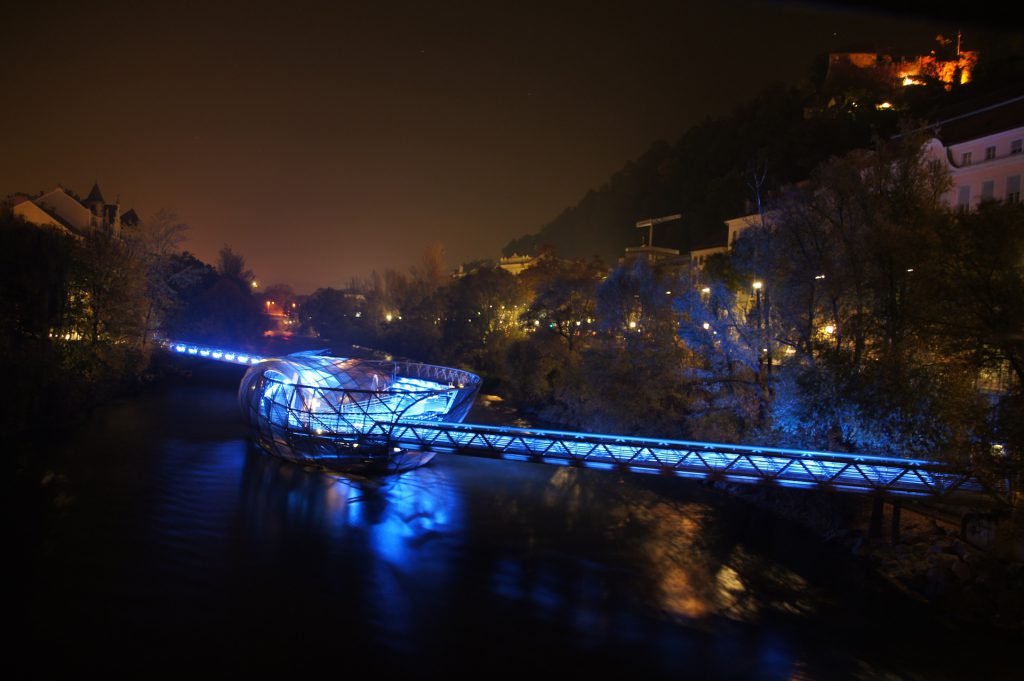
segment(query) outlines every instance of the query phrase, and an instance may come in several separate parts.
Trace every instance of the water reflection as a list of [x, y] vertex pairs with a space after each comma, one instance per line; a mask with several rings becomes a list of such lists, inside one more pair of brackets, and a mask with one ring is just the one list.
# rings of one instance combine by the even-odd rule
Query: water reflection
[[350, 531], [365, 534], [379, 559], [399, 569], [404, 569], [429, 548], [432, 538], [461, 529], [463, 520], [459, 497], [441, 467], [427, 467], [402, 474], [369, 478], [336, 474], [307, 468], [271, 457], [250, 445], [242, 477], [242, 511], [247, 530], [271, 543], [279, 543], [285, 534], [293, 531], [321, 535], [334, 541], [342, 540]]
[[347, 666], [368, 659], [383, 672], [544, 671], [553, 660], [577, 673], [773, 679], [865, 677], [909, 671], [935, 679], [947, 661], [923, 662], [905, 638], [910, 630], [941, 636], [933, 621], [875, 585], [865, 584], [848, 556], [828, 554], [815, 538], [744, 504], [680, 481], [440, 455], [430, 466], [395, 476], [366, 479], [330, 475], [276, 459], [248, 444], [234, 405], [235, 379], [205, 387], [170, 385], [108, 412], [79, 433], [39, 479], [40, 539], [23, 551], [38, 565], [29, 583], [32, 642], [47, 649], [70, 648], [84, 661], [104, 660], [111, 640], [158, 660], [204, 650], [260, 665], [267, 657], [290, 669], [295, 657], [326, 650]]
[[441, 467], [424, 467], [398, 475], [366, 478], [315, 471], [270, 457], [253, 447], [247, 458], [243, 476], [241, 509], [246, 534], [258, 538], [263, 550], [272, 555], [287, 554], [296, 536], [303, 536], [327, 557], [326, 569], [304, 566], [307, 577], [311, 572], [329, 581], [329, 590], [342, 595], [348, 608], [358, 599], [357, 609], [365, 614], [364, 627], [374, 633], [375, 640], [398, 650], [422, 645], [415, 639], [438, 613], [423, 612], [422, 602], [450, 590], [451, 558], [460, 543], [464, 520], [460, 495]]

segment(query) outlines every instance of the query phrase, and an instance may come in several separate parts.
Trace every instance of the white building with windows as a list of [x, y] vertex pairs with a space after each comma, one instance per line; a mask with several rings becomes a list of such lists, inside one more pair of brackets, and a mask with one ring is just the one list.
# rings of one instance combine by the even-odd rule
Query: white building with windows
[[1024, 174], [1024, 95], [941, 121], [929, 126], [935, 136], [928, 144], [927, 153], [949, 169], [954, 185], [946, 197], [951, 207], [966, 210], [975, 208], [982, 200], [996, 200], [1019, 202]]
[[[926, 128], [934, 136], [926, 144], [926, 154], [949, 170], [952, 180], [952, 188], [944, 197], [952, 209], [974, 210], [982, 200], [1020, 202], [1024, 175], [1024, 95], [994, 102], [946, 117]], [[725, 243], [711, 243], [688, 253], [693, 267], [702, 268], [710, 256], [731, 250], [739, 236], [748, 229], [761, 224], [762, 217], [756, 213], [726, 220]], [[768, 211], [764, 217], [770, 224], [773, 211]]]
[[763, 219], [768, 222], [772, 219], [770, 210], [764, 217], [756, 213], [730, 219], [725, 221], [726, 231], [726, 243], [709, 245], [705, 247], [691, 250], [689, 254], [691, 265], [702, 270], [708, 258], [716, 254], [729, 252], [740, 235], [749, 228], [761, 225]]

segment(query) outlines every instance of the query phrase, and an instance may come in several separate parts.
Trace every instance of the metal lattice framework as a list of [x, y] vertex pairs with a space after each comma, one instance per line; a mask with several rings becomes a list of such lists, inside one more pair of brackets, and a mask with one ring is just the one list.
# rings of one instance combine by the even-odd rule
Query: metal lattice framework
[[242, 409], [263, 449], [289, 460], [336, 466], [378, 464], [391, 471], [422, 465], [441, 452], [552, 464], [786, 487], [830, 489], [841, 492], [965, 501], [1007, 502], [1011, 494], [1007, 481], [986, 481], [970, 470], [925, 460], [560, 431], [477, 425], [460, 423], [471, 407], [481, 380], [474, 374], [457, 369], [416, 363], [336, 358], [303, 352], [271, 359], [185, 343], [165, 342], [166, 349], [183, 355], [250, 365], [238, 391]]
[[341, 467], [377, 464], [392, 471], [426, 463], [435, 453], [417, 448], [412, 455], [394, 444], [380, 425], [404, 422], [435, 422], [449, 419], [462, 420], [471, 407], [480, 382], [477, 376], [459, 369], [414, 363], [326, 357], [315, 354], [297, 353], [286, 357], [265, 360], [250, 368], [241, 382], [239, 397], [242, 409], [263, 448], [286, 459]]
[[379, 429], [395, 446], [544, 463], [727, 481], [737, 483], [771, 484], [799, 488], [827, 488], [843, 492], [940, 498], [973, 497], [1005, 501], [1008, 495], [1007, 483], [990, 483], [965, 470], [958, 470], [945, 464], [923, 460], [685, 441], [557, 431], [484, 426], [471, 424], [398, 422], [394, 424], [380, 424]]

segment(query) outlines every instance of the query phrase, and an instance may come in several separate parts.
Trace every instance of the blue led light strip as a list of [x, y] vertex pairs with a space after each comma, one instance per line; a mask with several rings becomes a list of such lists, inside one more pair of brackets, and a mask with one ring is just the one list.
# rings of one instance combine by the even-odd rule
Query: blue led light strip
[[175, 354], [198, 357], [203, 359], [241, 365], [251, 365], [262, 361], [264, 357], [245, 352], [192, 343], [165, 340], [160, 343], [163, 348]]

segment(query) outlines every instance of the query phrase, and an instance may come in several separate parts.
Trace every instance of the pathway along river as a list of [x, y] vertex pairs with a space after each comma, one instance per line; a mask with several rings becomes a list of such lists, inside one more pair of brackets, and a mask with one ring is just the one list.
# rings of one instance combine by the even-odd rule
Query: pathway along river
[[365, 672], [423, 678], [467, 671], [486, 678], [570, 670], [599, 676], [780, 679], [885, 678], [1010, 678], [1011, 650], [986, 635], [952, 630], [924, 607], [881, 584], [853, 558], [789, 522], [693, 482], [441, 455], [430, 466], [394, 477], [371, 480], [343, 479], [272, 459], [249, 444], [235, 400], [240, 368], [196, 365], [193, 377], [175, 376], [95, 413], [89, 421], [54, 441], [52, 435], [17, 446], [14, 459], [28, 462], [15, 475], [12, 560], [22, 571], [9, 586], [22, 610], [12, 615], [14, 656], [36, 677], [56, 668], [108, 669], [161, 675], [173, 672], [317, 670], [331, 677]]

